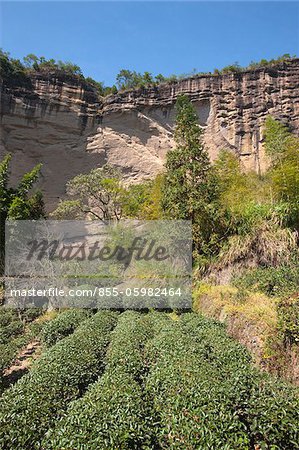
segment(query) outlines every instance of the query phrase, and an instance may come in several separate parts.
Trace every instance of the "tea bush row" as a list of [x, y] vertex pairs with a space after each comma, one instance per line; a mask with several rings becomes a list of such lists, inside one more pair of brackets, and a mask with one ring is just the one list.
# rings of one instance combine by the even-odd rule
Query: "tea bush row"
[[[225, 377], [231, 380], [237, 379], [237, 384], [232, 383], [232, 387], [236, 392], [234, 396], [237, 401], [240, 420], [247, 424], [247, 428], [251, 441], [261, 448], [286, 449], [299, 449], [299, 432], [298, 428], [299, 418], [299, 390], [275, 378], [260, 372], [251, 365], [246, 350], [236, 342], [230, 339], [226, 333], [218, 334], [205, 331], [205, 338], [212, 343], [217, 364]], [[201, 338], [199, 331], [200, 326], [196, 316], [191, 314], [185, 317], [188, 321], [186, 331], [188, 336], [198, 342]], [[235, 375], [243, 372], [242, 385]], [[241, 351], [231, 351], [235, 347], [239, 347]], [[247, 394], [248, 400], [244, 403]]]
[[71, 335], [60, 341], [41, 356], [39, 360], [35, 363], [30, 372], [26, 375], [12, 387], [5, 391], [1, 399], [0, 418], [0, 448], [4, 450], [13, 448], [15, 450], [31, 450], [40, 449], [41, 442], [47, 430], [54, 426], [57, 421], [64, 413], [69, 403], [83, 395], [90, 383], [94, 382], [103, 370], [103, 361], [110, 338], [111, 332], [117, 321], [118, 313], [102, 311], [98, 313], [92, 318], [85, 322]]
[[58, 423], [54, 432], [45, 443], [44, 447], [48, 449], [72, 450], [76, 449], [85, 450], [91, 450], [150, 449], [154, 448], [152, 444], [153, 424], [148, 414], [148, 409], [144, 399], [141, 382], [144, 373], [143, 348], [146, 342], [153, 337], [154, 328], [151, 314], [143, 315], [129, 310], [121, 315], [117, 325], [112, 334], [112, 338], [106, 355], [106, 370], [103, 376], [92, 386], [84, 397], [70, 405], [67, 416]]
[[74, 331], [82, 321], [86, 320], [91, 313], [87, 310], [83, 310], [75, 309], [73, 310], [68, 310], [61, 313], [55, 318], [46, 323], [45, 324], [42, 330], [41, 335], [42, 342], [48, 346], [51, 346], [63, 338], [73, 333]]
[[16, 310], [13, 310], [4, 308], [0, 308], [0, 344], [8, 344], [9, 340], [23, 333], [24, 329], [24, 324], [19, 318]]
[[146, 356], [150, 371], [146, 381], [146, 394], [153, 403], [153, 412], [159, 419], [157, 430], [158, 445], [163, 449], [209, 449], [220, 448], [224, 450], [251, 449], [255, 446], [264, 449], [286, 450], [299, 448], [298, 433], [296, 429], [298, 421], [298, 400], [297, 391], [258, 372], [250, 363], [250, 358], [244, 348], [228, 337], [223, 327], [211, 321], [192, 314], [186, 314], [176, 323], [150, 341], [146, 347]]

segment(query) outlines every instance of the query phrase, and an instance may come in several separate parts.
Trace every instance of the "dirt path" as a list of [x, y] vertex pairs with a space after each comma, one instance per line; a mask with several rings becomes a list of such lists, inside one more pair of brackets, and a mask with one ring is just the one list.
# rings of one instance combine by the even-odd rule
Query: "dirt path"
[[4, 376], [4, 382], [6, 386], [14, 383], [26, 373], [27, 373], [30, 366], [33, 360], [37, 358], [40, 353], [41, 349], [41, 345], [39, 341], [35, 340], [27, 345], [19, 354], [15, 360], [12, 366], [6, 369], [3, 374]]

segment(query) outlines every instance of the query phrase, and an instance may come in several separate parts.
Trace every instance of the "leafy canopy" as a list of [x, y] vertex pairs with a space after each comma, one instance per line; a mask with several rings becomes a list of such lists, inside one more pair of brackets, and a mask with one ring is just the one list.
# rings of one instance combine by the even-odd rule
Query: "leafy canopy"
[[9, 181], [11, 154], [7, 154], [0, 163], [0, 267], [3, 263], [4, 253], [5, 229], [5, 223], [6, 219], [19, 220], [30, 220], [37, 219], [44, 216], [44, 205], [41, 192], [30, 193], [39, 176], [41, 168], [41, 164], [39, 164], [33, 168], [30, 172], [24, 174], [18, 185], [15, 187], [10, 187]]

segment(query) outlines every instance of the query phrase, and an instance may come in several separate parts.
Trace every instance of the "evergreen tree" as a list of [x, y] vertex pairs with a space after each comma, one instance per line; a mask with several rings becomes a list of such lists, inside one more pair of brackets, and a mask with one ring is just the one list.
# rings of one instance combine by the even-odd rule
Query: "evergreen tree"
[[209, 173], [211, 168], [208, 154], [203, 145], [202, 140], [202, 131], [198, 124], [198, 116], [190, 100], [185, 96], [180, 96], [177, 101], [176, 105], [177, 111], [175, 134], [176, 148], [167, 154], [166, 169], [167, 169], [163, 188], [162, 205], [168, 216], [174, 219], [182, 219], [195, 221], [202, 208], [208, 199], [210, 178]]
[[203, 133], [198, 124], [198, 116], [190, 100], [185, 95], [178, 98], [176, 106], [177, 110], [175, 133], [176, 148], [167, 154], [165, 178], [162, 189], [162, 206], [167, 218], [181, 220], [191, 220], [193, 231], [193, 255], [197, 262], [210, 257], [217, 239], [217, 222], [215, 214], [214, 202], [216, 193], [213, 177], [213, 172], [207, 151], [205, 149], [202, 141]]

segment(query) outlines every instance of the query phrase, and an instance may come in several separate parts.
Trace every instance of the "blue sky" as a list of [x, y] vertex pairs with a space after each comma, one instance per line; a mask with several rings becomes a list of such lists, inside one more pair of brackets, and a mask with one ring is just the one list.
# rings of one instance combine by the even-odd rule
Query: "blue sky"
[[108, 85], [113, 83], [120, 69], [125, 68], [142, 72], [147, 70], [154, 74], [161, 73], [165, 75], [188, 73], [194, 68], [200, 71], [211, 71], [237, 61], [242, 65], [246, 65], [252, 60], [258, 60], [262, 58], [272, 58], [284, 53], [299, 54], [299, 2], [293, 2], [71, 2], [1, 2], [1, 47], [16, 57], [20, 58], [29, 53], [57, 59], [71, 61], [81, 66], [85, 75], [90, 76]]

